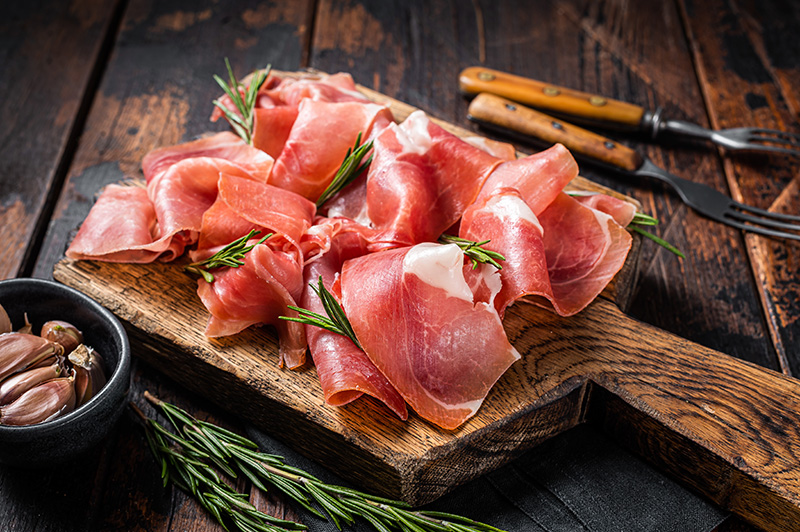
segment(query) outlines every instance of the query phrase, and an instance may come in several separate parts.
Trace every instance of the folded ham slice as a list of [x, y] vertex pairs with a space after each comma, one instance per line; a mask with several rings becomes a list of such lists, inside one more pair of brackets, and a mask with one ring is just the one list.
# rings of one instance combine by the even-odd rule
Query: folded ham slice
[[183, 252], [185, 242], [170, 235], [162, 237], [158, 227], [155, 209], [145, 188], [112, 184], [105, 188], [85, 219], [66, 252], [67, 257], [80, 260], [97, 260], [109, 262], [144, 263], [152, 262], [160, 257], [164, 260], [172, 260]]
[[235, 163], [246, 170], [255, 180], [266, 181], [272, 168], [274, 160], [270, 155], [249, 145], [236, 135], [230, 132], [222, 132], [190, 142], [153, 150], [146, 155], [142, 162], [142, 170], [148, 183], [158, 175], [177, 162], [186, 159], [198, 157], [213, 157]]
[[269, 179], [270, 184], [295, 192], [315, 202], [333, 179], [348, 150], [353, 147], [360, 133], [364, 143], [388, 126], [393, 120], [390, 110], [386, 106], [359, 102], [339, 102], [333, 103], [304, 99], [299, 105], [297, 118], [278, 158]]
[[375, 140], [374, 159], [370, 167], [366, 183], [365, 209], [352, 201], [337, 205], [338, 212], [351, 214], [364, 210], [367, 216], [358, 219], [375, 230], [371, 246], [372, 250], [408, 246], [427, 241], [434, 241], [460, 218], [468, 205], [473, 202], [487, 177], [503, 161], [478, 148], [470, 145], [433, 122], [422, 112], [418, 111], [409, 116], [401, 125], [391, 125]]
[[[369, 358], [420, 416], [446, 429], [456, 429], [477, 411], [492, 386], [519, 356], [506, 337], [501, 321], [491, 301], [481, 296], [477, 302], [471, 286], [464, 278], [464, 254], [456, 245], [424, 244], [374, 253], [345, 262], [342, 275], [342, 297], [344, 308], [358, 338]], [[488, 276], [494, 275], [492, 266], [481, 270]], [[497, 285], [496, 280], [478, 284]]]
[[481, 199], [468, 210], [461, 223], [460, 236], [472, 240], [492, 240], [484, 246], [505, 256], [500, 273], [502, 288], [494, 302], [501, 317], [507, 306], [524, 296], [537, 296], [560, 315], [567, 316], [577, 313], [594, 300], [623, 265], [631, 244], [630, 234], [610, 216], [586, 206], [562, 192], [538, 218], [515, 189], [497, 189], [490, 195]]
[[252, 325], [267, 324], [275, 326], [279, 337], [280, 364], [294, 369], [305, 363], [306, 342], [304, 326], [294, 322], [279, 319], [280, 315], [297, 316], [296, 312], [287, 308], [296, 305], [303, 287], [302, 266], [294, 255], [272, 249], [267, 242], [256, 246], [245, 256], [243, 265], [237, 268], [223, 268], [214, 272], [215, 282], [209, 283], [202, 279], [198, 279], [198, 295], [210, 313], [205, 333], [209, 338], [233, 335]]
[[[311, 355], [314, 361], [326, 401], [332, 406], [343, 406], [366, 394], [385, 403], [400, 419], [407, 419], [406, 403], [362, 350], [345, 337], [314, 326], [306, 326], [306, 334]], [[309, 285], [317, 286], [320, 276], [325, 287], [339, 299], [339, 274], [344, 261], [367, 253], [367, 242], [357, 232], [342, 232], [333, 237], [331, 247], [315, 261], [306, 267], [304, 275], [305, 285], [301, 303], [303, 308], [325, 315], [325, 311], [320, 299]], [[330, 222], [321, 222], [331, 227]]]

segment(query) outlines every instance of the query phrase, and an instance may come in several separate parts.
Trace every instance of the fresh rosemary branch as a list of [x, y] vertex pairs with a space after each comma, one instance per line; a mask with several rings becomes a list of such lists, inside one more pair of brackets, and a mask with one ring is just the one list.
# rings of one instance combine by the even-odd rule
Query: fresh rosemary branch
[[445, 244], [453, 243], [459, 246], [467, 256], [472, 260], [474, 270], [478, 265], [478, 263], [488, 263], [494, 266], [499, 270], [503, 268], [497, 261], [506, 259], [503, 255], [494, 251], [484, 249], [482, 246], [490, 242], [490, 240], [486, 240], [479, 242], [465, 239], [447, 234], [442, 234], [438, 239], [440, 243]]
[[373, 140], [361, 145], [361, 133], [359, 133], [357, 139], [353, 148], [349, 148], [340, 167], [333, 180], [317, 200], [316, 205], [319, 208], [328, 200], [358, 177], [371, 162], [373, 158], [371, 154], [367, 161], [361, 162], [368, 152], [369, 153], [373, 145]]
[[685, 255], [673, 245], [659, 237], [641, 228], [641, 226], [656, 226], [659, 222], [657, 219], [644, 213], [637, 212], [629, 225], [630, 229], [650, 239], [681, 258], [685, 258]]
[[214, 74], [214, 79], [229, 97], [239, 113], [238, 115], [230, 110], [219, 100], [215, 100], [213, 104], [220, 109], [236, 133], [249, 144], [252, 144], [252, 139], [254, 123], [254, 111], [257, 93], [268, 76], [271, 66], [267, 66], [265, 70], [254, 73], [249, 85], [244, 91], [244, 97], [240, 91], [241, 83], [236, 80], [229, 62], [228, 58], [224, 58], [229, 77], [229, 82]]
[[[259, 489], [266, 490], [270, 486], [280, 491], [313, 514], [323, 518], [327, 517], [340, 529], [345, 525], [352, 525], [358, 517], [364, 519], [380, 532], [503, 532], [492, 526], [453, 514], [428, 511], [415, 511], [403, 502], [375, 496], [345, 487], [325, 483], [304, 471], [285, 464], [283, 457], [259, 452], [256, 444], [250, 440], [213, 424], [196, 419], [186, 412], [145, 392], [145, 397], [162, 411], [179, 434], [174, 435], [152, 420], [148, 420], [148, 429], [154, 442], [151, 446], [162, 464], [162, 477], [167, 481], [173, 462], [188, 465], [192, 472], [179, 477], [176, 482], [187, 484], [192, 494], [200, 491], [184, 478], [197, 479], [196, 472], [202, 478], [217, 478], [211, 464], [235, 478], [237, 471], [243, 474]], [[227, 506], [213, 506], [219, 500], [203, 495], [211, 502], [215, 518], [222, 523], [224, 517], [231, 517]], [[228, 503], [233, 511], [243, 513], [241, 499], [234, 499], [235, 503]], [[271, 521], [274, 525], [298, 528], [298, 524], [288, 521]], [[276, 530], [268, 528], [244, 528], [241, 530]], [[174, 446], [165, 445], [169, 439]], [[216, 496], [227, 503], [227, 498]]]
[[180, 435], [174, 434], [154, 420], [149, 418], [135, 405], [130, 405], [145, 423], [145, 432], [149, 447], [161, 466], [161, 473], [164, 486], [171, 480], [175, 485], [194, 496], [203, 507], [211, 513], [219, 524], [227, 531], [229, 523], [235, 525], [237, 529], [249, 532], [285, 532], [289, 530], [303, 530], [307, 528], [300, 523], [280, 519], [261, 512], [249, 502], [247, 494], [236, 492], [225, 482], [210, 464], [212, 463], [229, 476], [235, 478], [235, 472], [213, 454]]
[[341, 306], [331, 293], [325, 288], [321, 276], [319, 276], [318, 285], [310, 284], [311, 287], [321, 300], [327, 316], [322, 315], [303, 308], [292, 306], [288, 306], [289, 309], [297, 311], [302, 316], [298, 318], [285, 316], [278, 317], [284, 320], [297, 322], [322, 328], [349, 338], [359, 349], [363, 349], [355, 335], [350, 323]]
[[247, 242], [261, 231], [256, 230], [251, 230], [248, 234], [232, 242], [210, 257], [202, 261], [192, 263], [184, 267], [184, 271], [200, 275], [209, 283], [214, 282], [214, 276], [207, 270], [223, 267], [232, 267], [236, 268], [244, 264], [243, 259], [245, 254], [247, 253], [257, 245], [262, 243], [274, 233], [270, 233], [260, 239], [256, 244], [248, 245]]

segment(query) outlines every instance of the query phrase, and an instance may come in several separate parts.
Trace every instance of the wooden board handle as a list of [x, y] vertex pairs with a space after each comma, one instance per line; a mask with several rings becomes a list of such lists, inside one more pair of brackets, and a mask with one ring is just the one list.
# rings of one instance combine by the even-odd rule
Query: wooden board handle
[[[540, 375], [552, 375], [556, 382], [585, 374], [591, 383], [585, 415], [588, 422], [600, 425], [611, 435], [656, 465], [701, 491], [717, 503], [765, 530], [800, 530], [800, 381], [709, 349], [626, 316], [611, 301], [598, 300], [576, 316], [561, 318], [550, 312], [511, 307], [510, 311], [524, 315], [526, 320], [536, 322], [539, 330], [558, 330], [558, 338], [540, 339], [546, 353], [536, 362]], [[563, 355], [567, 348], [585, 355]], [[534, 349], [528, 356], [537, 356]]]
[[529, 137], [534, 137], [550, 143], [561, 143], [574, 153], [629, 171], [634, 171], [642, 165], [642, 158], [637, 152], [612, 140], [579, 127], [559, 120], [501, 97], [485, 93], [481, 93], [469, 105], [469, 118], [485, 124], [513, 131]]
[[582, 92], [482, 67], [471, 67], [462, 71], [459, 77], [459, 87], [464, 94], [471, 95], [482, 93], [490, 93], [510, 99], [523, 104], [561, 114], [602, 122], [620, 125], [630, 128], [638, 128], [644, 115], [644, 109], [639, 106], [589, 93]]

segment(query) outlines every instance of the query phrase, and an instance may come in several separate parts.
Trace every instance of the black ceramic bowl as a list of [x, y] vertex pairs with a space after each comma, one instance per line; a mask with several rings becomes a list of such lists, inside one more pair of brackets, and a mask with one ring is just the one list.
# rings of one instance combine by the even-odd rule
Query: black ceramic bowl
[[0, 281], [0, 303], [8, 314], [15, 330], [24, 325], [24, 312], [33, 326], [33, 333], [38, 334], [43, 324], [50, 320], [61, 320], [70, 322], [83, 332], [85, 344], [100, 353], [105, 364], [107, 383], [90, 401], [67, 414], [50, 421], [28, 426], [0, 426], [0, 462], [21, 467], [41, 467], [51, 465], [77, 457], [97, 444], [107, 435], [119, 417], [126, 403], [130, 378], [130, 346], [125, 330], [115, 316], [92, 299], [78, 291], [56, 282], [37, 279], [22, 278]]

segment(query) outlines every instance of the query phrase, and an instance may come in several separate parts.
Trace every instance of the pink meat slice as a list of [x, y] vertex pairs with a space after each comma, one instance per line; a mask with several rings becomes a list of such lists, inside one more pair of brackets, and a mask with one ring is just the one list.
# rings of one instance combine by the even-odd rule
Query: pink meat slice
[[508, 305], [525, 296], [537, 296], [560, 315], [567, 316], [574, 315], [594, 300], [623, 265], [631, 244], [630, 234], [609, 215], [585, 206], [566, 194], [560, 194], [538, 218], [522, 199], [518, 192], [512, 189], [499, 189], [470, 208], [462, 220], [460, 237], [478, 241], [491, 239], [484, 247], [502, 254], [505, 258], [499, 273], [502, 280], [502, 288], [495, 300], [496, 308], [502, 316]]
[[[306, 326], [306, 334], [310, 352], [317, 370], [325, 399], [330, 405], [341, 406], [350, 403], [365, 394], [369, 395], [381, 401], [399, 417], [403, 420], [407, 419], [406, 403], [398, 393], [362, 350], [345, 337], [318, 327]], [[316, 287], [320, 276], [325, 287], [339, 298], [341, 296], [337, 293], [339, 273], [344, 261], [367, 253], [366, 242], [359, 234], [351, 232], [337, 234], [333, 239], [333, 246], [317, 260], [305, 268], [304, 277], [305, 285], [301, 302], [303, 308], [325, 315], [325, 311], [320, 299], [309, 285], [313, 283]]]
[[[400, 126], [392, 125], [376, 139], [374, 159], [370, 167], [366, 183], [366, 212], [369, 225], [376, 231], [371, 250], [412, 245], [427, 241], [435, 241], [441, 234], [459, 220], [467, 206], [472, 203], [489, 175], [503, 161], [467, 143], [431, 121], [423, 112], [419, 111], [409, 116]], [[356, 212], [359, 206], [350, 204], [342, 212]]]
[[266, 153], [253, 147], [231, 132], [222, 132], [193, 141], [153, 150], [144, 157], [142, 164], [143, 173], [148, 183], [175, 163], [185, 159], [200, 157], [213, 157], [235, 163], [246, 170], [254, 179], [266, 182], [274, 162], [273, 158]]
[[237, 268], [223, 268], [213, 271], [215, 279], [211, 284], [202, 279], [198, 279], [198, 295], [210, 314], [205, 333], [209, 337], [219, 337], [233, 335], [253, 325], [266, 324], [274, 326], [278, 330], [280, 363], [294, 369], [304, 364], [306, 348], [305, 330], [302, 324], [279, 319], [280, 315], [297, 316], [288, 306], [295, 306], [302, 292], [302, 266], [293, 255], [272, 249], [267, 242], [256, 246], [245, 256], [244, 264]]
[[155, 210], [145, 188], [111, 184], [105, 188], [87, 216], [66, 252], [66, 256], [73, 259], [113, 262], [148, 263], [160, 258], [164, 260], [172, 260], [183, 252], [184, 242], [169, 235], [162, 237], [159, 232]]
[[281, 107], [259, 108], [254, 110], [253, 146], [258, 149], [277, 159], [282, 151], [289, 136], [293, 125], [297, 117], [298, 111], [296, 107], [282, 106]]
[[456, 245], [424, 244], [379, 252], [345, 261], [342, 275], [342, 296], [344, 309], [362, 346], [371, 360], [408, 403], [421, 417], [446, 429], [455, 429], [475, 413], [496, 381], [520, 355], [509, 342], [492, 302], [476, 298], [464, 276], [464, 255]]
[[277, 159], [269, 180], [271, 184], [299, 194], [315, 202], [333, 179], [347, 152], [355, 143], [360, 132], [364, 143], [392, 122], [393, 118], [388, 108], [381, 105], [356, 102], [331, 103], [305, 99], [299, 105], [298, 115], [283, 150]]
[[513, 188], [517, 190], [528, 205], [537, 216], [559, 195], [567, 183], [578, 175], [578, 165], [568, 150], [562, 144], [556, 144], [547, 150], [522, 158], [505, 162], [497, 167], [488, 178], [480, 192], [480, 197], [488, 196], [498, 188]]
[[301, 263], [300, 242], [307, 229], [311, 227], [316, 208], [313, 203], [295, 193], [266, 184], [229, 174], [220, 174], [218, 181], [218, 195], [216, 201], [204, 214], [201, 233], [197, 250], [193, 255], [193, 260], [212, 254], [215, 249], [247, 234], [252, 228], [261, 231], [259, 237], [271, 233], [276, 233], [287, 245], [286, 251], [292, 250]]
[[627, 227], [631, 222], [636, 212], [636, 207], [629, 202], [615, 197], [600, 193], [594, 193], [590, 194], [580, 194], [576, 195], [570, 194], [575, 200], [588, 207], [605, 213], [613, 217], [620, 226]]

